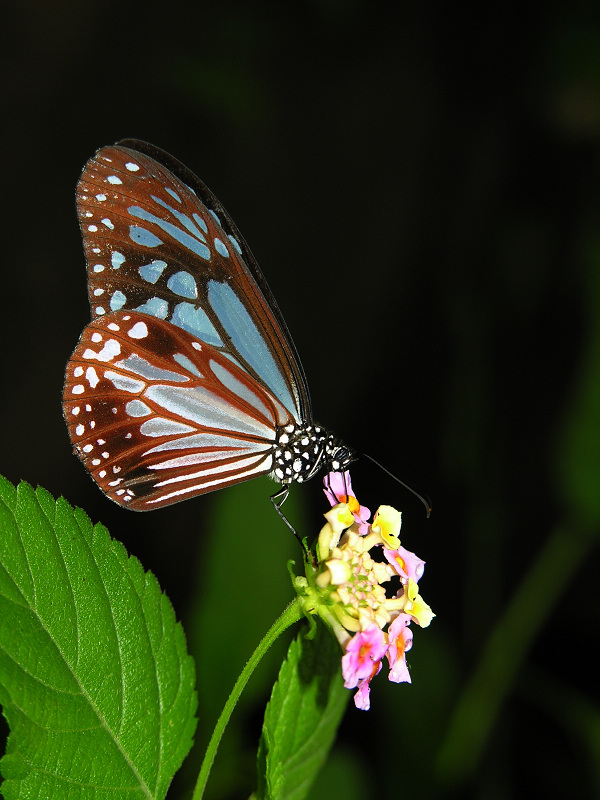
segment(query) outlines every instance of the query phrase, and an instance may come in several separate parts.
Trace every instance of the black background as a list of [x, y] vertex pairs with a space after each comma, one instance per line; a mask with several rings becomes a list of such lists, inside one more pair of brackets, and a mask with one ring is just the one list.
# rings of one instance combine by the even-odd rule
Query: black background
[[[412, 686], [388, 687], [383, 676], [373, 683], [373, 710], [365, 715], [350, 708], [341, 731], [340, 752], [356, 755], [362, 775], [359, 796], [501, 798], [591, 796], [599, 791], [600, 721], [597, 692], [598, 560], [592, 545], [598, 530], [600, 452], [599, 237], [600, 29], [596, 3], [481, 4], [438, 2], [160, 3], [51, 1], [4, 4], [0, 13], [1, 67], [0, 186], [2, 200], [0, 472], [13, 481], [24, 479], [87, 509], [155, 573], [184, 621], [195, 593], [213, 496], [142, 516], [123, 511], [100, 495], [71, 451], [60, 408], [64, 366], [88, 317], [83, 256], [74, 208], [74, 190], [80, 169], [97, 148], [128, 136], [145, 139], [171, 152], [198, 174], [225, 204], [257, 257], [291, 330], [309, 378], [316, 419], [432, 497], [433, 516], [367, 461], [352, 470], [355, 488], [364, 504], [392, 503], [404, 511], [403, 543], [428, 561], [421, 592], [438, 614], [430, 629], [415, 633]], [[461, 728], [456, 716], [466, 695], [488, 716], [489, 728], [470, 764], [469, 715]], [[317, 480], [298, 491], [316, 532], [323, 505]], [[244, 723], [249, 752], [259, 734], [264, 695]], [[285, 572], [253, 530], [243, 530], [244, 546], [262, 548], [270, 571]], [[233, 787], [214, 796], [245, 797], [254, 786], [251, 770]], [[479, 684], [472, 680], [491, 641], [498, 648]], [[270, 513], [267, 490], [257, 482], [255, 501]], [[478, 703], [500, 686], [498, 707]], [[507, 626], [497, 626], [513, 602]], [[182, 784], [168, 796], [188, 796]]]

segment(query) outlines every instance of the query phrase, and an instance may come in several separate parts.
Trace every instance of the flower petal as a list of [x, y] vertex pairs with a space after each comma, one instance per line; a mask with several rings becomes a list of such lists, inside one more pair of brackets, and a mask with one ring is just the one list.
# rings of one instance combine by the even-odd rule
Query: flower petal
[[414, 554], [400, 545], [397, 549], [388, 549], [384, 547], [384, 555], [395, 571], [405, 582], [409, 579], [413, 579], [416, 583], [422, 577], [424, 570], [425, 562]]
[[395, 682], [411, 682], [411, 678], [406, 663], [405, 655], [412, 646], [413, 633], [409, 626], [411, 619], [408, 614], [402, 613], [393, 621], [388, 630], [389, 648], [386, 654], [390, 665], [389, 680]]
[[380, 663], [388, 647], [387, 638], [381, 629], [373, 624], [359, 632], [351, 639], [346, 648], [346, 653], [342, 658], [342, 674], [344, 678], [344, 684], [346, 688], [353, 688], [358, 685], [360, 681], [373, 675], [374, 665], [379, 664], [377, 672], [380, 668]]
[[378, 508], [374, 517], [371, 529], [380, 535], [384, 547], [394, 550], [400, 546], [400, 541], [399, 536], [401, 525], [401, 513], [391, 506], [383, 505]]

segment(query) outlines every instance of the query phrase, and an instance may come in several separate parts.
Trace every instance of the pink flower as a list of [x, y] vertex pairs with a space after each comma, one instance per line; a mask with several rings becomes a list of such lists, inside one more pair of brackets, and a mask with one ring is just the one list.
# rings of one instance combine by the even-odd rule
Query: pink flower
[[377, 665], [374, 665], [374, 669], [371, 676], [361, 681], [358, 686], [358, 689], [354, 696], [355, 707], [360, 710], [370, 710], [370, 681], [381, 669], [381, 661], [379, 661]]
[[389, 648], [386, 654], [390, 665], [389, 680], [395, 682], [411, 682], [411, 678], [406, 663], [405, 655], [412, 646], [413, 637], [412, 630], [408, 627], [411, 620], [409, 614], [401, 613], [391, 624], [388, 630]]
[[331, 506], [333, 507], [340, 503], [347, 503], [358, 526], [358, 530], [361, 535], [366, 535], [368, 532], [368, 523], [371, 513], [368, 508], [360, 505], [353, 492], [349, 470], [343, 473], [337, 472], [331, 472], [326, 475], [324, 479], [324, 492]]
[[417, 583], [424, 571], [425, 562], [413, 553], [401, 546], [396, 550], [389, 550], [384, 548], [383, 552], [386, 558], [400, 577], [403, 583], [412, 578]]
[[381, 662], [388, 648], [387, 638], [383, 631], [374, 623], [367, 626], [365, 630], [356, 633], [346, 646], [346, 652], [342, 659], [342, 674], [344, 678], [344, 684], [346, 688], [353, 688], [359, 685], [365, 679], [369, 681], [381, 669]]

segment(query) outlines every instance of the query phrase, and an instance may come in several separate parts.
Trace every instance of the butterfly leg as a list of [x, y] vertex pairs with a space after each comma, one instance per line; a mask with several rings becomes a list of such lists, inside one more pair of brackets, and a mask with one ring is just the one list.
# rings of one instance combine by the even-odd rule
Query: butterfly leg
[[283, 484], [280, 490], [270, 497], [271, 503], [278, 514], [283, 521], [291, 531], [303, 549], [306, 555], [310, 558], [310, 554], [309, 549], [305, 540], [300, 538], [298, 533], [282, 511], [281, 507], [289, 495], [289, 485]]
[[280, 490], [270, 497], [271, 502], [276, 511], [284, 522], [297, 538], [298, 534], [292, 525], [282, 511], [281, 507], [289, 495], [289, 485], [283, 484]]

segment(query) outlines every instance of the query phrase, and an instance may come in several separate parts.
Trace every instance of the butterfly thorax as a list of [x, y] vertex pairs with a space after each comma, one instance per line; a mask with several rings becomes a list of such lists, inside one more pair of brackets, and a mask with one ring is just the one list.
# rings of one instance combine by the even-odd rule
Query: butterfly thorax
[[305, 425], [301, 426], [290, 424], [277, 430], [276, 445], [272, 478], [281, 483], [303, 482], [314, 476], [320, 469], [325, 467], [331, 471], [344, 471], [355, 459], [355, 455], [334, 436], [321, 427], [314, 425]]

